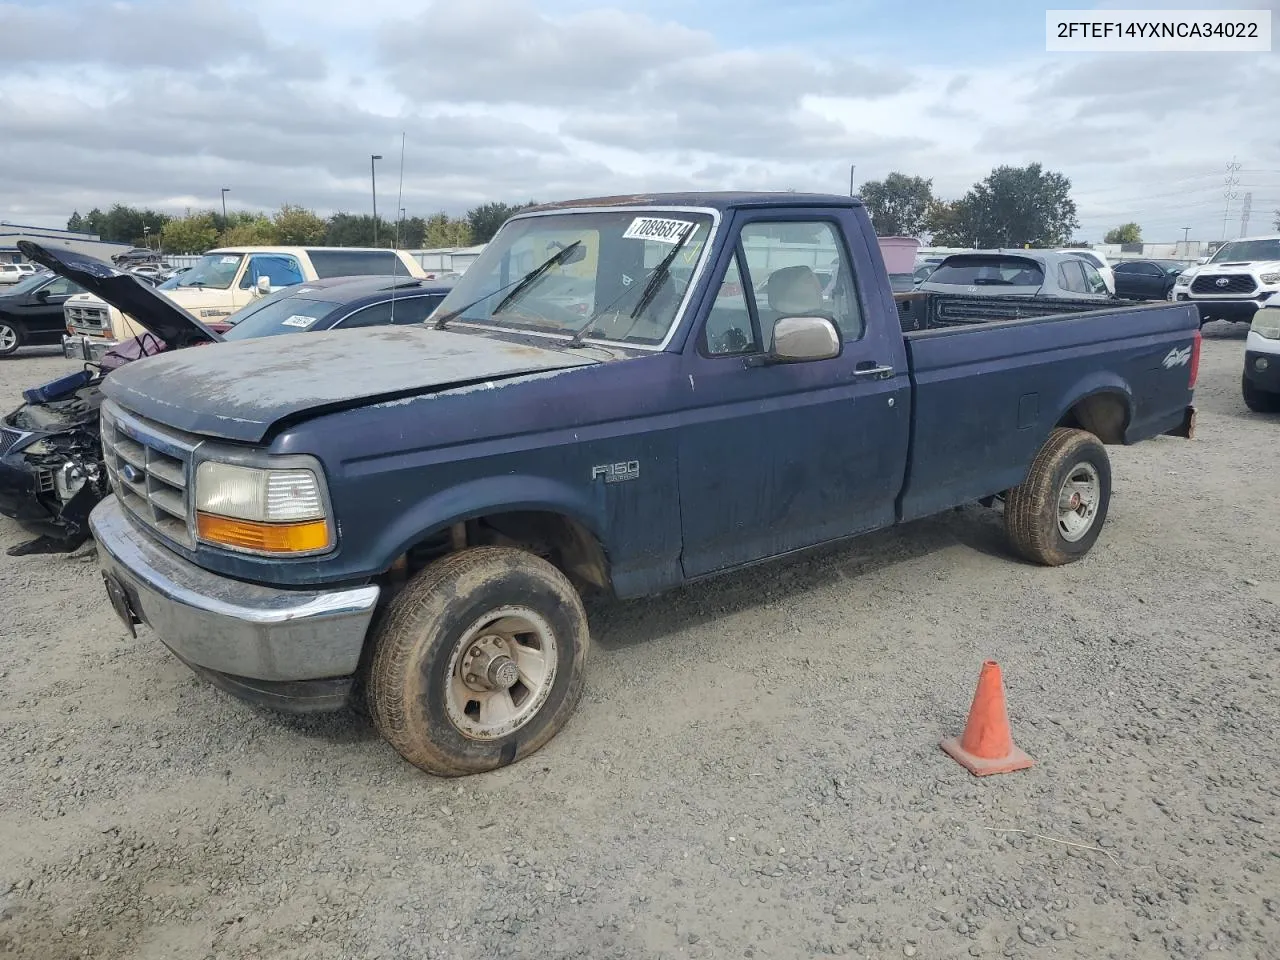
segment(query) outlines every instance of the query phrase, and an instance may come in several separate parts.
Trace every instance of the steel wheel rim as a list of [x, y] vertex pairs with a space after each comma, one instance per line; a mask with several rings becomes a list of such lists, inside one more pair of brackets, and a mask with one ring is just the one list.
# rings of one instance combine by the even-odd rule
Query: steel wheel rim
[[1101, 501], [1101, 482], [1097, 469], [1091, 463], [1081, 462], [1071, 468], [1060, 490], [1058, 498], [1058, 526], [1060, 534], [1066, 542], [1077, 542], [1087, 534], [1094, 524]]
[[0, 324], [0, 351], [7, 352], [17, 348], [18, 341], [16, 330], [7, 324]]
[[[468, 739], [483, 741], [498, 739], [522, 728], [536, 716], [548, 698], [555, 681], [557, 669], [557, 650], [554, 632], [547, 620], [535, 611], [524, 606], [506, 606], [489, 611], [470, 625], [454, 646], [445, 680], [444, 700], [448, 717], [458, 732]], [[509, 686], [504, 685], [514, 672], [517, 679]]]

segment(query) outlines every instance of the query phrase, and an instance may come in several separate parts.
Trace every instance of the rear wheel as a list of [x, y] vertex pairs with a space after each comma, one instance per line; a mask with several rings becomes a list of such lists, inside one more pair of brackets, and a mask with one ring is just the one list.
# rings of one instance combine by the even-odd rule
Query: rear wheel
[[1052, 566], [1073, 562], [1088, 553], [1100, 534], [1108, 512], [1112, 480], [1109, 458], [1104, 445], [1091, 433], [1080, 429], [1057, 428], [1040, 448], [1023, 483], [1008, 492], [1005, 510], [1006, 533], [1015, 552], [1031, 562]]
[[1259, 413], [1273, 413], [1280, 412], [1280, 394], [1262, 390], [1255, 386], [1246, 375], [1242, 375], [1242, 397], [1249, 410]]
[[478, 547], [449, 555], [423, 570], [392, 603], [376, 634], [367, 690], [367, 705], [378, 731], [407, 761], [434, 775], [459, 776], [491, 770], [524, 758], [541, 748], [564, 726], [581, 697], [589, 635], [585, 613], [577, 591], [558, 568], [527, 551], [502, 547]]
[[25, 339], [22, 329], [8, 320], [0, 320], [0, 357], [14, 354], [23, 344]]

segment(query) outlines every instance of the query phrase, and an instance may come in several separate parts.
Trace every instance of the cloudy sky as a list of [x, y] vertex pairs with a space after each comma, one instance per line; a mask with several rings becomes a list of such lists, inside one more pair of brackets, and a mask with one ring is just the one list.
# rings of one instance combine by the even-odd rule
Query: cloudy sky
[[[274, 208], [287, 201], [327, 211], [368, 211], [370, 154], [378, 153], [379, 210], [462, 212], [485, 199], [520, 201], [663, 189], [787, 189], [847, 192], [851, 163], [859, 182], [896, 170], [933, 178], [937, 194], [954, 198], [997, 165], [1039, 161], [1073, 180], [1085, 240], [1122, 221], [1138, 220], [1147, 239], [1219, 238], [1223, 232], [1224, 175], [1233, 156], [1241, 165], [1227, 235], [1236, 235], [1244, 192], [1254, 194], [1250, 233], [1266, 230], [1280, 201], [1280, 54], [1046, 54], [1045, 7], [1267, 7], [1280, 12], [1280, 0], [1187, 3], [879, 0], [269, 0], [0, 0], [0, 220], [60, 227], [72, 211], [124, 202], [179, 213], [186, 207], [215, 207], [225, 185], [231, 208]], [[401, 133], [406, 137], [402, 202], [397, 204]]]

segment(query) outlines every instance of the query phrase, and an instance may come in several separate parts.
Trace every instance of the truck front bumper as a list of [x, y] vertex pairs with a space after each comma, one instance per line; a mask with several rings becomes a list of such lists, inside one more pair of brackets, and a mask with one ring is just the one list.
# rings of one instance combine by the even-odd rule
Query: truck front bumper
[[321, 590], [285, 590], [239, 581], [208, 572], [159, 545], [133, 525], [114, 496], [96, 506], [89, 521], [98, 547], [99, 563], [111, 604], [132, 633], [137, 623], [147, 624], [176, 656], [204, 678], [240, 698], [287, 712], [312, 712], [339, 709], [347, 702], [381, 589], [376, 585]]
[[104, 338], [97, 338], [80, 335], [62, 335], [62, 348], [64, 357], [68, 359], [98, 362], [109, 350], [118, 345], [116, 341]]
[[1187, 302], [1194, 303], [1199, 311], [1202, 323], [1218, 320], [1237, 322], [1251, 322], [1255, 313], [1262, 308], [1268, 298], [1274, 291], [1268, 290], [1258, 294], [1256, 298], [1226, 300], [1196, 299], [1188, 297], [1185, 293], [1175, 294], [1176, 302]]

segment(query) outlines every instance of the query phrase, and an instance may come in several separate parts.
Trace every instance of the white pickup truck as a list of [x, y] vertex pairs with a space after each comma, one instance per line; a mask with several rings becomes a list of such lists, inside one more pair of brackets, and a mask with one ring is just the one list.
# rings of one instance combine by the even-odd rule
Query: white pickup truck
[[1202, 324], [1215, 320], [1250, 323], [1271, 295], [1280, 292], [1280, 234], [1251, 238], [1243, 238], [1226, 243], [1207, 261], [1185, 271], [1178, 276], [1169, 296], [1169, 300], [1194, 302], [1198, 308]]
[[[407, 252], [381, 248], [247, 246], [222, 248], [208, 252], [193, 267], [159, 286], [161, 293], [216, 330], [233, 313], [257, 297], [285, 287], [312, 280], [355, 275], [406, 275], [417, 278], [426, 277], [421, 265]], [[118, 343], [144, 333], [141, 326], [94, 295], [86, 293], [69, 298], [64, 305], [67, 334], [62, 340], [64, 356], [71, 359], [96, 360]]]

